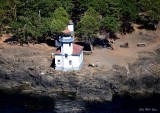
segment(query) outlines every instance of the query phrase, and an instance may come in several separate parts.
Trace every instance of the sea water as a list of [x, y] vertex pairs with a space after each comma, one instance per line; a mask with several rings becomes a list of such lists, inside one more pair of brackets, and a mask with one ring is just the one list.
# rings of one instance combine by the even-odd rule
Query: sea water
[[63, 98], [54, 100], [48, 97], [42, 96], [44, 97], [35, 97], [30, 95], [14, 93], [8, 93], [0, 92], [0, 113], [144, 113], [142, 112], [149, 113], [160, 113], [160, 95], [156, 94], [151, 96], [138, 98], [133, 98], [129, 96], [117, 96], [113, 98], [113, 101], [109, 102], [85, 102], [80, 100], [68, 98]]

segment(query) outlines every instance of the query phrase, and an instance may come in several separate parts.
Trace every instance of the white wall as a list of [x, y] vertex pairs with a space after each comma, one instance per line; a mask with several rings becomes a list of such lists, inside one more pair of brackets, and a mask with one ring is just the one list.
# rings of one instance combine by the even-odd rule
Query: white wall
[[83, 60], [83, 50], [80, 54], [79, 61], [80, 62], [84, 61]]
[[[56, 67], [62, 67], [63, 65], [63, 63], [62, 56], [55, 56], [55, 61]], [[60, 60], [60, 63], [58, 63], [58, 60]]]
[[72, 25], [68, 25], [68, 29], [72, 32], [74, 32], [74, 26]]
[[79, 56], [73, 56], [72, 58], [73, 66], [75, 67], [79, 67], [79, 66], [81, 62], [79, 60]]
[[[68, 58], [65, 58], [65, 55], [64, 57], [64, 68], [71, 68], [78, 67], [80, 63], [79, 61], [79, 57], [77, 56], [68, 56]], [[72, 63], [70, 66], [69, 62], [71, 59]]]
[[69, 44], [63, 44], [63, 46], [61, 46], [61, 54], [70, 54], [68, 55], [72, 54], [73, 49], [73, 45], [72, 42], [70, 47]]
[[64, 68], [71, 68], [70, 64], [69, 66], [69, 61], [71, 56], [66, 57], [64, 56], [63, 55], [64, 62], [64, 66], [63, 64]]
[[[55, 54], [55, 63], [58, 70], [64, 70], [62, 69], [69, 70], [75, 70], [79, 69], [79, 67], [83, 61], [83, 50], [80, 55], [81, 56], [74, 56], [68, 55], [68, 57], [63, 56], [65, 55], [61, 56], [57, 56], [59, 55], [56, 56]], [[70, 59], [72, 62], [72, 64], [69, 63]], [[60, 62], [58, 65], [58, 60], [60, 60]]]
[[[63, 67], [67, 69], [69, 68], [74, 69], [74, 67], [79, 67], [79, 65], [80, 65], [82, 61], [78, 60], [81, 58], [78, 56], [68, 56], [67, 58], [64, 56], [55, 56], [55, 61], [56, 67]], [[70, 66], [69, 62], [71, 59], [72, 63]], [[60, 60], [60, 63], [58, 63], [58, 60]]]

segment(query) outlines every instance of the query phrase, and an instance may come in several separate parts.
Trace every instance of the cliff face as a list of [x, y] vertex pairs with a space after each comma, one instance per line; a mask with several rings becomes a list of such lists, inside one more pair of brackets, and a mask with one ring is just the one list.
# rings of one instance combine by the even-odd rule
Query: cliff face
[[159, 66], [160, 62], [160, 49], [158, 49], [152, 53], [143, 53], [139, 59], [133, 64], [128, 64], [128, 70], [124, 67], [116, 65], [113, 66], [113, 69], [107, 71], [105, 70], [98, 72], [98, 74], [89, 73], [85, 74], [77, 74], [75, 70], [75, 72], [58, 72], [51, 68], [50, 69], [51, 62], [52, 64], [52, 59], [47, 56], [49, 56], [48, 51], [44, 51], [44, 50], [26, 47], [15, 46], [11, 47], [5, 47], [1, 46], [0, 51], [0, 89], [19, 89], [20, 92], [27, 93], [31, 93], [43, 95], [47, 95], [54, 98], [58, 97], [60, 92], [70, 92], [74, 94], [78, 98], [85, 100], [93, 101], [97, 101], [112, 100], [112, 96], [115, 94], [123, 94], [128, 93], [135, 94], [156, 93], [160, 93], [160, 70]]

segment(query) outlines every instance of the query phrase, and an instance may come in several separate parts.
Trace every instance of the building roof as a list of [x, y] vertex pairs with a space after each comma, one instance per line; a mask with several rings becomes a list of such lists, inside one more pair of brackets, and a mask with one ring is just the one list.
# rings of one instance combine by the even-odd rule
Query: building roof
[[[77, 45], [78, 44], [73, 44], [73, 50], [72, 55], [75, 55], [80, 54], [83, 49], [83, 46]], [[61, 54], [61, 48], [60, 47], [58, 48], [57, 49], [55, 53], [56, 54]]]
[[71, 54], [80, 54], [83, 49], [83, 46], [77, 45], [78, 44], [73, 44], [73, 53]]
[[71, 34], [71, 32], [67, 27], [66, 29], [62, 31], [62, 33], [67, 34]]

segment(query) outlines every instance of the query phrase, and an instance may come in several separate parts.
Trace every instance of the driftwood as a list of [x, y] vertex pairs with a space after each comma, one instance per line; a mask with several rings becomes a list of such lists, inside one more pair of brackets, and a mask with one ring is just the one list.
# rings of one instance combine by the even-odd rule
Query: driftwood
[[126, 44], [120, 45], [120, 47], [125, 48], [129, 48], [129, 46], [128, 42], [124, 43]]
[[140, 47], [145, 47], [146, 45], [146, 43], [137, 43], [137, 46]]
[[124, 44], [119, 46], [122, 48], [129, 48], [129, 46]]
[[91, 51], [84, 51], [82, 52], [86, 55], [89, 55], [93, 52]]
[[88, 66], [90, 67], [94, 67], [95, 65], [92, 63], [91, 62]]

